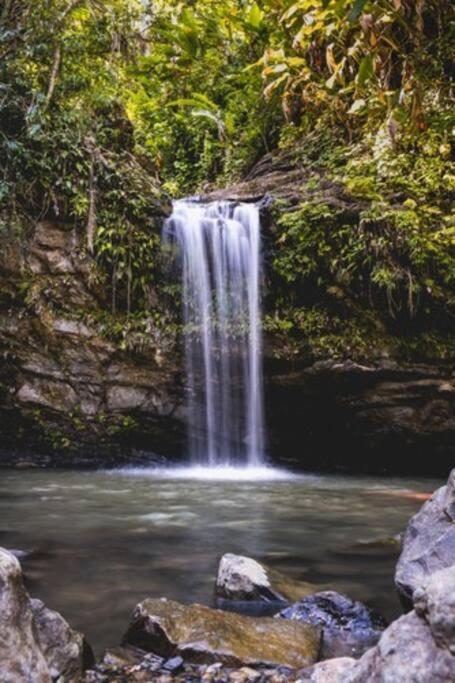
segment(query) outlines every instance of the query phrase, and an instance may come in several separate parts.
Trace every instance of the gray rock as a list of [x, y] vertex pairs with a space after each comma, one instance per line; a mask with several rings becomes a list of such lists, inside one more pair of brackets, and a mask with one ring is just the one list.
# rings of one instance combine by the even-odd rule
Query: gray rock
[[220, 599], [242, 601], [275, 601], [290, 602], [295, 601], [317, 590], [317, 586], [290, 578], [251, 558], [232, 554], [224, 554], [220, 561], [215, 588], [216, 597]]
[[397, 565], [395, 576], [395, 583], [404, 605], [409, 608], [412, 606], [412, 597], [415, 590], [421, 585], [425, 583], [427, 578], [435, 572], [455, 564], [455, 468], [450, 474], [447, 484], [436, 491], [430, 500], [425, 503], [416, 515], [411, 518], [405, 533], [402, 552]]
[[148, 394], [147, 390], [139, 387], [114, 385], [108, 388], [107, 393], [107, 406], [109, 410], [113, 411], [130, 410], [142, 407], [146, 402]]
[[64, 334], [69, 334], [81, 337], [89, 337], [93, 336], [94, 332], [87, 327], [86, 325], [79, 321], [63, 318], [55, 318], [53, 321], [53, 329], [57, 332]]
[[188, 662], [209, 664], [219, 662], [227, 666], [256, 666], [264, 664], [275, 666], [283, 665], [293, 668], [302, 668], [311, 665], [317, 661], [320, 649], [321, 631], [313, 626], [296, 622], [266, 618], [256, 619], [212, 609], [199, 605], [186, 606], [170, 600], [147, 599], [138, 605], [134, 611], [132, 623], [123, 640], [123, 645], [130, 645], [167, 658], [179, 656]]
[[348, 656], [358, 658], [378, 642], [387, 624], [381, 616], [365, 605], [346, 596], [333, 591], [326, 591], [307, 596], [279, 613], [276, 617], [294, 620], [319, 626], [323, 629], [322, 659], [328, 659]]
[[24, 587], [20, 565], [16, 557], [0, 547], [0, 683], [50, 683], [54, 681], [61, 683], [75, 683], [79, 681], [85, 669], [94, 662], [93, 654], [83, 635], [72, 630], [60, 614], [47, 608], [40, 600], [31, 600]]
[[414, 604], [417, 614], [426, 620], [430, 626], [434, 639], [439, 647], [445, 648], [455, 655], [455, 565], [449, 568], [437, 572], [430, 577], [425, 585], [416, 589], [413, 596]]
[[51, 683], [51, 676], [43, 654], [38, 643], [36, 627], [30, 605], [30, 601], [23, 584], [21, 569], [18, 561], [10, 552], [0, 548], [0, 680], [5, 683]]
[[45, 658], [52, 679], [57, 680], [61, 683], [71, 683], [78, 680], [84, 671], [94, 663], [94, 657], [90, 646], [82, 634], [70, 628], [65, 619], [57, 612], [47, 608], [41, 600], [33, 599], [31, 605], [37, 632], [37, 639], [41, 650]]
[[430, 629], [425, 621], [413, 611], [394, 622], [384, 633], [377, 646], [366, 653], [351, 670], [347, 671], [341, 683], [448, 683], [455, 680], [455, 659], [447, 650], [438, 648], [435, 643]]
[[326, 661], [320, 662], [300, 673], [298, 680], [313, 683], [342, 683], [344, 677], [352, 668], [356, 661], [355, 659], [348, 657], [338, 657]]
[[455, 566], [434, 573], [414, 594], [415, 610], [397, 620], [385, 631], [376, 647], [369, 650], [337, 683], [447, 683], [455, 680]]
[[72, 386], [64, 382], [52, 381], [37, 377], [29, 382], [25, 382], [21, 385], [17, 394], [17, 400], [22, 404], [29, 404], [48, 407], [57, 410], [69, 409], [73, 408], [77, 405], [78, 399], [77, 395]]

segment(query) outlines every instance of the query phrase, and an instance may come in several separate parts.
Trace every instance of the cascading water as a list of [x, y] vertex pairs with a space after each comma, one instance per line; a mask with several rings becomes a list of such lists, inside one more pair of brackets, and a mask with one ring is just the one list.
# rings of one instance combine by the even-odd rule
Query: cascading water
[[177, 245], [181, 263], [188, 399], [188, 423], [190, 456], [193, 464], [216, 466], [247, 465], [252, 467], [263, 464], [264, 459], [260, 309], [260, 224], [258, 208], [254, 205], [223, 202], [204, 204], [189, 200], [174, 202], [173, 213], [164, 226], [164, 240]]

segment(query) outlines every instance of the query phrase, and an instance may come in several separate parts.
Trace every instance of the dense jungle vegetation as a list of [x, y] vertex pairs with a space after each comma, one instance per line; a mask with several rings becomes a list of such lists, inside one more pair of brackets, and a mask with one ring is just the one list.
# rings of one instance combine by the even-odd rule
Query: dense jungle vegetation
[[[292, 152], [294, 162], [309, 170], [306, 190], [312, 199], [292, 208], [276, 205], [276, 239], [270, 254], [266, 328], [279, 334], [302, 333], [313, 354], [366, 355], [374, 345], [393, 344], [406, 355], [448, 357], [452, 351], [449, 332], [453, 329], [455, 268], [453, 56], [455, 47], [455, 10], [451, 0], [257, 0], [171, 0], [3, 0], [0, 11], [0, 231], [21, 234], [42, 217], [77, 225], [106, 280], [117, 316], [110, 325], [120, 337], [125, 329], [146, 330], [151, 314], [161, 320], [160, 304], [154, 295], [157, 283], [172, 297], [172, 287], [164, 287], [160, 270], [159, 206], [169, 197], [177, 197], [240, 180], [264, 154]], [[321, 182], [330, 182], [354, 208], [352, 220], [317, 198]]]

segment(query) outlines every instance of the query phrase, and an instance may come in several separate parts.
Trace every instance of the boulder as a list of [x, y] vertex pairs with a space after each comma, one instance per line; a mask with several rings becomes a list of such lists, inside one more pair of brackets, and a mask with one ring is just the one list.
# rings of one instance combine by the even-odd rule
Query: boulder
[[358, 658], [378, 642], [387, 624], [381, 616], [365, 605], [346, 596], [333, 591], [325, 591], [308, 596], [280, 612], [276, 617], [294, 620], [318, 626], [323, 629], [323, 639], [321, 657], [325, 659], [336, 658], [348, 656]]
[[76, 681], [85, 670], [94, 663], [94, 656], [91, 648], [82, 634], [70, 628], [65, 619], [57, 612], [46, 607], [42, 601], [35, 599], [30, 602], [36, 628], [38, 643], [46, 661], [52, 679], [57, 680], [61, 683]]
[[351, 670], [356, 661], [356, 660], [350, 657], [338, 657], [326, 661], [320, 662], [306, 669], [300, 673], [298, 680], [313, 683], [342, 683], [344, 675], [350, 670]]
[[293, 602], [317, 590], [317, 586], [305, 582], [297, 581], [282, 574], [251, 558], [232, 554], [224, 554], [220, 561], [215, 588], [215, 594], [218, 599], [240, 601]]
[[410, 681], [417, 683], [445, 683], [455, 679], [455, 661], [452, 655], [445, 650], [438, 649], [435, 644], [429, 626], [413, 611], [398, 619], [387, 629], [376, 647], [368, 651], [358, 662], [354, 667], [347, 672], [342, 680], [345, 683], [403, 683]]
[[376, 646], [368, 651], [337, 683], [403, 683], [409, 681], [416, 683], [447, 683], [455, 679], [455, 566], [435, 573], [415, 592], [415, 609], [392, 623], [384, 633]]
[[439, 647], [447, 649], [451, 654], [455, 656], [455, 565], [449, 568], [437, 572], [430, 577], [426, 584], [416, 589], [413, 596], [415, 611], [426, 620], [430, 627], [434, 638]]
[[404, 606], [408, 609], [412, 607], [412, 597], [415, 590], [421, 585], [435, 572], [455, 564], [455, 468], [450, 474], [447, 484], [436, 491], [433, 495], [411, 519], [408, 525], [404, 536], [402, 552], [397, 565], [395, 576], [395, 583]]
[[189, 606], [165, 599], [148, 599], [137, 605], [134, 611], [132, 622], [123, 640], [123, 645], [131, 645], [167, 658], [180, 655], [185, 661], [206, 664], [220, 662], [227, 666], [257, 666], [263, 664], [274, 666], [282, 665], [294, 668], [303, 668], [316, 662], [319, 656], [321, 632], [317, 627], [297, 622], [266, 618], [256, 619], [212, 609], [197, 604]]
[[10, 552], [0, 548], [0, 680], [4, 683], [51, 683], [51, 676], [45, 659], [38, 642], [37, 633], [29, 598], [23, 584], [21, 569], [18, 561]]
[[61, 683], [72, 683], [79, 680], [84, 671], [94, 660], [92, 651], [82, 634], [72, 630], [60, 614], [47, 608], [40, 600], [31, 600], [24, 587], [20, 565], [16, 557], [4, 549], [0, 549], [0, 682], [5, 683], [50, 683], [54, 681]]

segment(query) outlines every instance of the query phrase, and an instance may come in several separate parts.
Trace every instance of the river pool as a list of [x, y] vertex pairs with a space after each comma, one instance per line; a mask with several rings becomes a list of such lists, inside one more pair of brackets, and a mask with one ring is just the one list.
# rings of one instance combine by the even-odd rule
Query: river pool
[[0, 545], [25, 552], [21, 560], [29, 592], [63, 614], [73, 626], [83, 631], [98, 653], [106, 646], [118, 644], [135, 604], [145, 597], [165, 596], [185, 602], [212, 604], [214, 580], [220, 555], [229, 552], [252, 556], [294, 577], [329, 585], [377, 608], [389, 620], [401, 612], [392, 581], [398, 549], [392, 538], [403, 530], [410, 516], [421, 506], [424, 495], [444, 483], [437, 480], [299, 475], [262, 471], [252, 473], [222, 472], [214, 478], [204, 470], [88, 472], [75, 471], [1, 470], [0, 475]]

